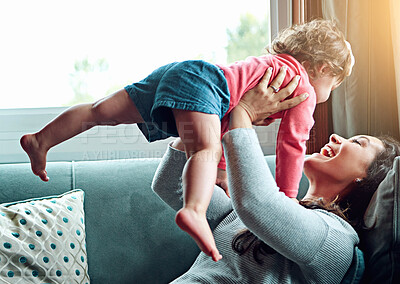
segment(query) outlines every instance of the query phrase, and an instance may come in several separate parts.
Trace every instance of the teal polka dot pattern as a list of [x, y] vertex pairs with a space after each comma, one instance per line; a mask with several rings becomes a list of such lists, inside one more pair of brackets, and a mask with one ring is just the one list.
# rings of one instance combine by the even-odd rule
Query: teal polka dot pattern
[[20, 234], [15, 232], [13, 232], [12, 235], [17, 238], [19, 238]]
[[77, 189], [58, 196], [39, 198], [0, 205], [0, 284], [3, 279], [7, 283], [90, 283], [87, 260], [83, 203], [84, 199], [84, 191]]

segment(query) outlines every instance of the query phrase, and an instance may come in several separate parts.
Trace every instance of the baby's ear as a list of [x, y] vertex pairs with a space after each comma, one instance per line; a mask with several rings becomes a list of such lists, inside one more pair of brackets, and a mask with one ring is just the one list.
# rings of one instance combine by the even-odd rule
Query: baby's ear
[[319, 64], [317, 68], [316, 68], [318, 73], [319, 73], [320, 76], [324, 76], [333, 74], [332, 73], [332, 70], [330, 66], [328, 64], [324, 63], [320, 64]]
[[309, 77], [313, 79], [317, 78], [316, 77], [316, 73], [315, 71], [316, 71], [311, 65], [309, 61], [303, 61], [302, 64], [305, 69], [306, 70]]

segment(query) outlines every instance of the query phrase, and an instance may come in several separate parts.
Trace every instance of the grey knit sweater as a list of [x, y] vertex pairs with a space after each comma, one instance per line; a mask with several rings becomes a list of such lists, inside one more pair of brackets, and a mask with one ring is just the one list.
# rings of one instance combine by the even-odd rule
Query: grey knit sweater
[[[200, 253], [193, 265], [187, 272], [172, 283], [280, 283], [340, 283], [352, 261], [354, 247], [359, 241], [357, 234], [349, 224], [338, 216], [323, 210], [309, 210], [295, 203], [278, 190], [274, 179], [264, 159], [255, 131], [251, 129], [234, 129], [223, 136], [223, 144], [227, 162], [227, 167], [231, 199], [227, 198], [223, 190], [216, 186], [207, 213], [207, 217], [214, 234], [216, 244], [223, 258], [216, 263], [204, 253]], [[154, 191], [169, 205], [177, 211], [182, 205], [181, 173], [187, 158], [184, 153], [169, 147], [158, 168], [152, 186]], [[232, 248], [232, 239], [243, 228], [247, 228], [278, 253], [262, 256], [262, 265], [256, 262], [251, 251], [239, 256]]]

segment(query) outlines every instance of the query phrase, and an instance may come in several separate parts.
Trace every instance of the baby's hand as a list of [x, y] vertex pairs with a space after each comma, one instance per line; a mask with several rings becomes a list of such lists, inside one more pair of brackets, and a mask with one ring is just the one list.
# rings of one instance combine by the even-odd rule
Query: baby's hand
[[217, 174], [216, 185], [220, 186], [223, 190], [224, 190], [228, 197], [230, 197], [228, 189], [228, 180], [226, 171], [222, 169], [218, 168], [217, 170]]

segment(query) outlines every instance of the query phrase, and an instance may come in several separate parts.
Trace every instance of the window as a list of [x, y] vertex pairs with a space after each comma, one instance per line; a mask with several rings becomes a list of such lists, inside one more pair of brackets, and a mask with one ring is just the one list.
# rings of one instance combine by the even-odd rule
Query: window
[[[11, 1], [3, 5], [0, 22], [3, 28], [1, 32], [3, 41], [1, 56], [1, 76], [2, 108], [33, 108], [66, 106], [78, 102], [79, 96], [83, 101], [101, 98], [125, 85], [143, 78], [156, 68], [167, 63], [188, 59], [203, 59], [217, 63], [227, 63], [228, 29], [232, 30], [238, 27], [242, 16], [244, 24], [253, 24], [253, 28], [260, 28], [255, 24], [268, 19], [268, 0], [257, 0], [241, 1], [237, 0], [203, 1], [172, 0], [126, 1], [122, 0], [110, 1], [63, 1], [40, 0], [36, 1]], [[260, 53], [268, 38], [267, 34], [258, 42], [245, 43]]]
[[[23, 133], [36, 131], [68, 106], [78, 103], [94, 101], [145, 77], [154, 69], [170, 62], [188, 59], [201, 59], [216, 63], [226, 64], [250, 55], [260, 55], [270, 39], [269, 0], [222, 0], [216, 1], [208, 0], [198, 1], [176, 0], [122, 1], [63, 1], [40, 0], [34, 1], [3, 2], [0, 14], [0, 24], [3, 28], [0, 32], [3, 42], [0, 58], [1, 93], [0, 116], [0, 162], [19, 162], [29, 160], [19, 147], [18, 139]], [[57, 146], [49, 153], [48, 160], [85, 160], [160, 156], [165, 148], [165, 142], [148, 145], [135, 127], [126, 125], [115, 127], [100, 127], [81, 134], [77, 138]]]

